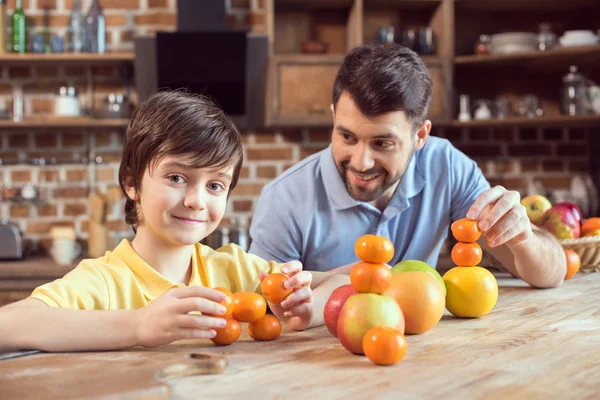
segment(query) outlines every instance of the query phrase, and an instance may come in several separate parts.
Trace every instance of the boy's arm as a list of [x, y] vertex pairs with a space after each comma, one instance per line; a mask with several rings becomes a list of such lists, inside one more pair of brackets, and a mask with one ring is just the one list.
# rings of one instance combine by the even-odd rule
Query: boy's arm
[[[89, 351], [122, 349], [138, 345], [152, 347], [166, 344], [182, 339], [210, 338], [215, 336], [214, 328], [225, 327], [226, 320], [208, 315], [223, 315], [226, 308], [217, 303], [224, 300], [226, 295], [215, 290], [197, 286], [190, 286], [170, 290], [144, 307], [136, 310], [81, 310], [50, 307], [38, 300], [31, 298], [0, 308], [0, 352], [28, 349], [36, 349], [53, 352], [64, 351]], [[192, 312], [200, 312], [205, 315], [189, 314]]]
[[36, 349], [48, 351], [106, 350], [130, 347], [136, 345], [135, 310], [101, 311], [89, 311], [57, 308], [48, 306], [39, 300], [30, 298], [4, 307], [0, 309], [0, 352], [28, 349]]

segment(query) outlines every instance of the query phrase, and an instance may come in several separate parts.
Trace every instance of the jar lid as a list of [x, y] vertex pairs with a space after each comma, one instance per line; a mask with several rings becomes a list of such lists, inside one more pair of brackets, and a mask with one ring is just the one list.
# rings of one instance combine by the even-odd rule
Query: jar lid
[[71, 86], [61, 86], [58, 92], [60, 96], [66, 96], [73, 97], [77, 96], [77, 91], [75, 87]]
[[573, 83], [580, 82], [583, 78], [582, 74], [578, 71], [578, 67], [572, 64], [569, 68], [569, 73], [566, 74], [562, 79], [564, 83]]

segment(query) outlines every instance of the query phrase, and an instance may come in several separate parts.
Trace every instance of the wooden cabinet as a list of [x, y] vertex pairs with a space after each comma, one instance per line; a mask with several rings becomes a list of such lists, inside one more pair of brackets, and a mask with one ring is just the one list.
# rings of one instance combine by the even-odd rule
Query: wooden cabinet
[[332, 89], [335, 78], [342, 61], [342, 56], [302, 56], [275, 56], [271, 58], [269, 69], [270, 82], [269, 87], [269, 94], [267, 98], [267, 124], [274, 126], [327, 126], [333, 124], [330, 109], [332, 98]]
[[[353, 48], [376, 38], [377, 32], [381, 27], [393, 25], [396, 33], [396, 42], [400, 41], [402, 30], [417, 27], [429, 27], [434, 31], [436, 52], [423, 58], [430, 71], [433, 83], [433, 94], [428, 118], [436, 123], [450, 122], [452, 113], [452, 59], [454, 55], [453, 28], [454, 0], [267, 0], [267, 29], [270, 45], [270, 59], [267, 75], [266, 126], [332, 126], [332, 117], [330, 111], [333, 84], [345, 53]], [[302, 43], [309, 40], [327, 43], [327, 54], [301, 54]]]

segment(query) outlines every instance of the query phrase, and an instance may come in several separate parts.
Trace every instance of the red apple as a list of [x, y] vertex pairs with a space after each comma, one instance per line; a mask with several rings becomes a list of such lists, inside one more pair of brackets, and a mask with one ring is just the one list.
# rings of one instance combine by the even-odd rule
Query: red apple
[[343, 285], [334, 290], [330, 296], [324, 308], [324, 319], [327, 329], [333, 336], [337, 337], [337, 327], [339, 315], [344, 304], [349, 297], [358, 292], [353, 288], [351, 284]]
[[364, 354], [362, 343], [364, 335], [370, 328], [378, 326], [385, 326], [397, 329], [403, 334], [405, 325], [403, 314], [398, 304], [395, 299], [389, 296], [370, 293], [359, 293], [349, 297], [345, 303], [341, 311], [338, 322], [337, 331], [337, 335], [344, 348], [353, 353], [358, 354]]
[[580, 235], [580, 225], [577, 218], [571, 210], [571, 208], [563, 204], [558, 204], [551, 207], [543, 216], [540, 222], [540, 226], [551, 233], [559, 239], [567, 239], [578, 238]]
[[570, 209], [573, 214], [580, 225], [582, 222], [583, 218], [582, 213], [580, 209], [576, 204], [569, 202], [562, 202], [555, 204], [558, 205], [563, 205], [569, 209]]
[[536, 225], [539, 225], [544, 213], [552, 207], [551, 203], [548, 199], [541, 195], [531, 195], [526, 197], [521, 200], [521, 204], [526, 208], [527, 215], [531, 222]]

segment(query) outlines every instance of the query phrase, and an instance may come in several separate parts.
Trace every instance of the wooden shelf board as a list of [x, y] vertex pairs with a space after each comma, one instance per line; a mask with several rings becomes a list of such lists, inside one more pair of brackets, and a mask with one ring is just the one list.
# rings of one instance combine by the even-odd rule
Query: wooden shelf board
[[452, 121], [452, 126], [459, 127], [491, 127], [514, 126], [542, 126], [546, 127], [551, 126], [577, 126], [596, 125], [600, 124], [600, 115], [567, 116], [563, 115], [559, 116], [554, 116], [534, 118], [518, 117], [514, 117], [503, 119], [479, 120], [474, 120], [467, 122], [463, 122], [456, 120]]
[[463, 8], [472, 10], [491, 11], [504, 11], [508, 10], [515, 11], [526, 11], [530, 13], [538, 12], [543, 13], [563, 11], [572, 11], [578, 8], [598, 6], [597, 0], [571, 0], [567, 1], [563, 0], [504, 0], [500, 1], [496, 0], [456, 0], [456, 4], [457, 8]]
[[304, 63], [309, 64], [313, 63], [317, 64], [328, 63], [337, 63], [342, 64], [344, 58], [344, 54], [315, 54], [293, 53], [288, 54], [276, 54], [272, 56], [273, 60], [278, 63], [284, 63], [288, 62], [293, 63]]
[[350, 9], [355, 1], [353, 0], [329, 0], [325, 1], [319, 0], [274, 0], [275, 12], [282, 8], [283, 10], [290, 9], [300, 9], [304, 11], [313, 10], [322, 10], [345, 9]]
[[26, 119], [21, 122], [17, 122], [10, 120], [0, 120], [0, 128], [57, 128], [74, 127], [87, 128], [112, 127], [116, 128], [127, 127], [129, 120], [127, 119], [99, 119], [80, 117], [82, 118], [38, 118]]
[[392, 8], [396, 9], [417, 10], [425, 10], [430, 9], [432, 10], [439, 6], [442, 2], [442, 0], [363, 0], [364, 7], [366, 10], [386, 8], [387, 9]]
[[592, 57], [600, 59], [600, 45], [592, 45], [590, 46], [559, 47], [546, 51], [541, 51], [510, 54], [482, 55], [482, 56], [475, 55], [459, 56], [455, 57], [454, 61], [457, 66], [468, 65], [494, 65], [521, 64], [530, 62], [541, 61], [546, 62], [564, 59], [570, 63], [575, 61], [574, 57], [577, 57], [577, 62], [580, 62], [582, 57]]
[[79, 63], [96, 64], [122, 62], [133, 62], [136, 55], [132, 52], [116, 52], [114, 53], [97, 54], [81, 53], [77, 54], [73, 53], [28, 53], [22, 54], [8, 53], [0, 55], [0, 63], [18, 64], [41, 63]]

